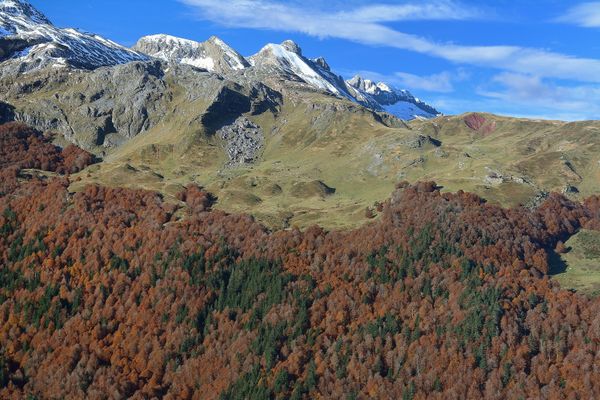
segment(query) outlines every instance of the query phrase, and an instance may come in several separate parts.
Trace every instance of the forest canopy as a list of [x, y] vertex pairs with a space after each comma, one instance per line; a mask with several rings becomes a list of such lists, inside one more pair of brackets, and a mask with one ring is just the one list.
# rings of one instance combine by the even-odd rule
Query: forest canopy
[[[306, 399], [310, 398], [447, 399], [600, 398], [600, 300], [564, 290], [548, 277], [548, 257], [580, 229], [600, 230], [600, 198], [593, 197], [580, 204], [554, 193], [537, 208], [501, 209], [470, 193], [441, 193], [433, 182], [402, 183], [377, 210], [379, 217], [353, 231], [326, 231], [316, 226], [303, 230], [270, 231], [249, 216], [212, 210], [213, 196], [192, 184], [171, 204], [158, 193], [140, 190], [89, 186], [79, 193], [69, 193], [70, 174], [94, 162], [92, 155], [74, 147], [59, 149], [45, 136], [19, 123], [0, 126], [0, 398], [67, 398]], [[24, 173], [31, 168], [55, 172], [50, 176]]]

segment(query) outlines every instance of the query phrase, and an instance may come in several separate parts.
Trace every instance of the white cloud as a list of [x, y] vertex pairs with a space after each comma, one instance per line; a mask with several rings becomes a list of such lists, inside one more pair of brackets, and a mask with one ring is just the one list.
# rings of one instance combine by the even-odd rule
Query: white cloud
[[363, 23], [368, 22], [385, 22], [409, 20], [464, 20], [477, 18], [482, 16], [480, 11], [473, 7], [467, 8], [463, 7], [452, 1], [438, 1], [430, 3], [408, 4], [397, 5], [385, 4], [375, 4], [361, 7], [349, 12], [340, 12], [336, 14], [337, 18], [348, 20], [355, 20]]
[[561, 119], [570, 116], [565, 119], [595, 119], [600, 118], [600, 86], [596, 85], [562, 86], [547, 82], [536, 76], [511, 73], [501, 73], [492, 78], [492, 82], [501, 88], [489, 89], [479, 89], [478, 94], [492, 99], [499, 100], [503, 103], [518, 107], [525, 107], [529, 110], [537, 110], [548, 118]]
[[556, 19], [557, 22], [564, 22], [573, 24], [584, 27], [600, 27], [600, 2], [586, 2], [573, 7], [567, 11], [565, 15]]
[[474, 18], [477, 13], [450, 1], [426, 2], [398, 6], [374, 4], [349, 11], [339, 12], [324, 11], [316, 8], [305, 7], [295, 4], [284, 4], [275, 0], [179, 0], [197, 9], [200, 18], [228, 26], [247, 28], [276, 30], [287, 32], [298, 32], [321, 38], [335, 37], [369, 45], [392, 47], [437, 57], [456, 63], [495, 68], [523, 74], [531, 74], [547, 78], [557, 78], [600, 83], [600, 60], [574, 57], [545, 50], [515, 46], [466, 46], [449, 43], [440, 43], [418, 36], [401, 32], [386, 26], [381, 22], [416, 19], [442, 19], [442, 13], [446, 14], [445, 19], [463, 19]]
[[422, 76], [401, 72], [397, 72], [395, 75], [398, 79], [399, 84], [404, 87], [407, 87], [411, 89], [417, 89], [432, 92], [448, 93], [453, 91], [452, 77], [450, 73], [444, 72], [427, 76]]

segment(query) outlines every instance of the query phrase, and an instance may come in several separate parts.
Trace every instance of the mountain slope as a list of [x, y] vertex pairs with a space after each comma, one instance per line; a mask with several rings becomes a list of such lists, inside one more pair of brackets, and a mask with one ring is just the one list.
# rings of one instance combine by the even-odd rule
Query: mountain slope
[[[15, 186], [5, 189], [5, 180], [0, 178], [0, 398], [5, 399], [145, 399], [158, 398], [207, 399], [596, 399], [600, 397], [600, 302], [560, 288], [547, 274], [554, 247], [581, 227], [600, 227], [600, 203], [597, 198], [580, 205], [555, 194], [537, 210], [500, 209], [469, 193], [439, 193], [434, 183], [401, 184], [380, 207], [382, 218], [352, 231], [328, 231], [318, 227], [271, 232], [248, 216], [210, 210], [213, 198], [194, 184], [180, 191], [177, 201], [169, 202], [155, 192], [92, 185], [73, 195], [64, 183], [73, 177], [29, 178], [17, 159], [15, 165], [0, 169], [0, 177], [12, 177]], [[12, 150], [10, 138], [0, 126], [0, 153]], [[43, 159], [37, 148], [22, 149], [23, 158]]]
[[[104, 66], [110, 66], [135, 61], [148, 60], [147, 56], [140, 54], [95, 34], [86, 33], [73, 29], [61, 29], [56, 27], [42, 14], [25, 1], [19, 0], [0, 0], [0, 61], [13, 60], [11, 71], [19, 73], [50, 66], [57, 67], [69, 67], [85, 69], [93, 69]], [[8, 68], [3, 68], [5, 73]]]

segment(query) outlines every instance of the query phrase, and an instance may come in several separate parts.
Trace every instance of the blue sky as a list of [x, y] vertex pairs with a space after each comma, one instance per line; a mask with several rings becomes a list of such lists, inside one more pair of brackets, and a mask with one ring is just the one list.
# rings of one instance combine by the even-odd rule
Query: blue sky
[[266, 43], [292, 39], [300, 44], [305, 55], [311, 57], [324, 56], [335, 71], [348, 78], [358, 73], [368, 78], [386, 81], [397, 87], [408, 89], [446, 114], [455, 114], [470, 111], [485, 111], [508, 115], [570, 120], [600, 119], [600, 2], [511, 0], [481, 1], [427, 0], [400, 1], [334, 0], [327, 1], [305, 0], [31, 0], [32, 4], [46, 14], [57, 26], [78, 28], [100, 34], [125, 45], [132, 45], [142, 35], [164, 33], [201, 41], [215, 34], [245, 55], [254, 54]]

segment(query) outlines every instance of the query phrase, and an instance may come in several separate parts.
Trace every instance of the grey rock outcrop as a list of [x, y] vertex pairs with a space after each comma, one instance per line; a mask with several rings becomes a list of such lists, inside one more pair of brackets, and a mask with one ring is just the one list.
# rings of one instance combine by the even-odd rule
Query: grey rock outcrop
[[[0, 97], [14, 107], [15, 119], [25, 122], [39, 129], [56, 131], [64, 135], [66, 139], [94, 152], [99, 147], [113, 147], [152, 127], [167, 111], [161, 100], [167, 93], [160, 62], [136, 62], [108, 68], [102, 68], [88, 73], [49, 69], [37, 74], [30, 75], [18, 81], [6, 80], [0, 82], [0, 86], [4, 89]], [[46, 96], [40, 96], [39, 92], [45, 92]]]
[[421, 149], [427, 147], [425, 146], [437, 147], [441, 146], [441, 142], [429, 136], [418, 134], [413, 134], [399, 142], [400, 145], [407, 147], [411, 149]]
[[210, 105], [202, 116], [202, 123], [208, 129], [208, 133], [211, 134], [223, 126], [227, 125], [245, 113], [250, 113], [254, 115], [260, 114], [267, 111], [277, 112], [282, 101], [281, 94], [260, 83], [255, 82], [244, 85], [239, 85], [235, 83], [227, 81], [223, 81], [223, 85], [212, 95]]
[[533, 186], [532, 182], [527, 178], [522, 176], [518, 176], [509, 174], [505, 174], [499, 171], [493, 169], [489, 167], [485, 167], [486, 171], [488, 172], [484, 179], [484, 183], [492, 186], [496, 186], [500, 185], [504, 183], [511, 182], [524, 185], [529, 185]]
[[217, 133], [218, 137], [224, 142], [226, 152], [229, 158], [228, 166], [243, 164], [252, 163], [257, 160], [261, 153], [264, 145], [264, 135], [260, 127], [245, 117], [240, 117], [231, 124], [222, 127]]

